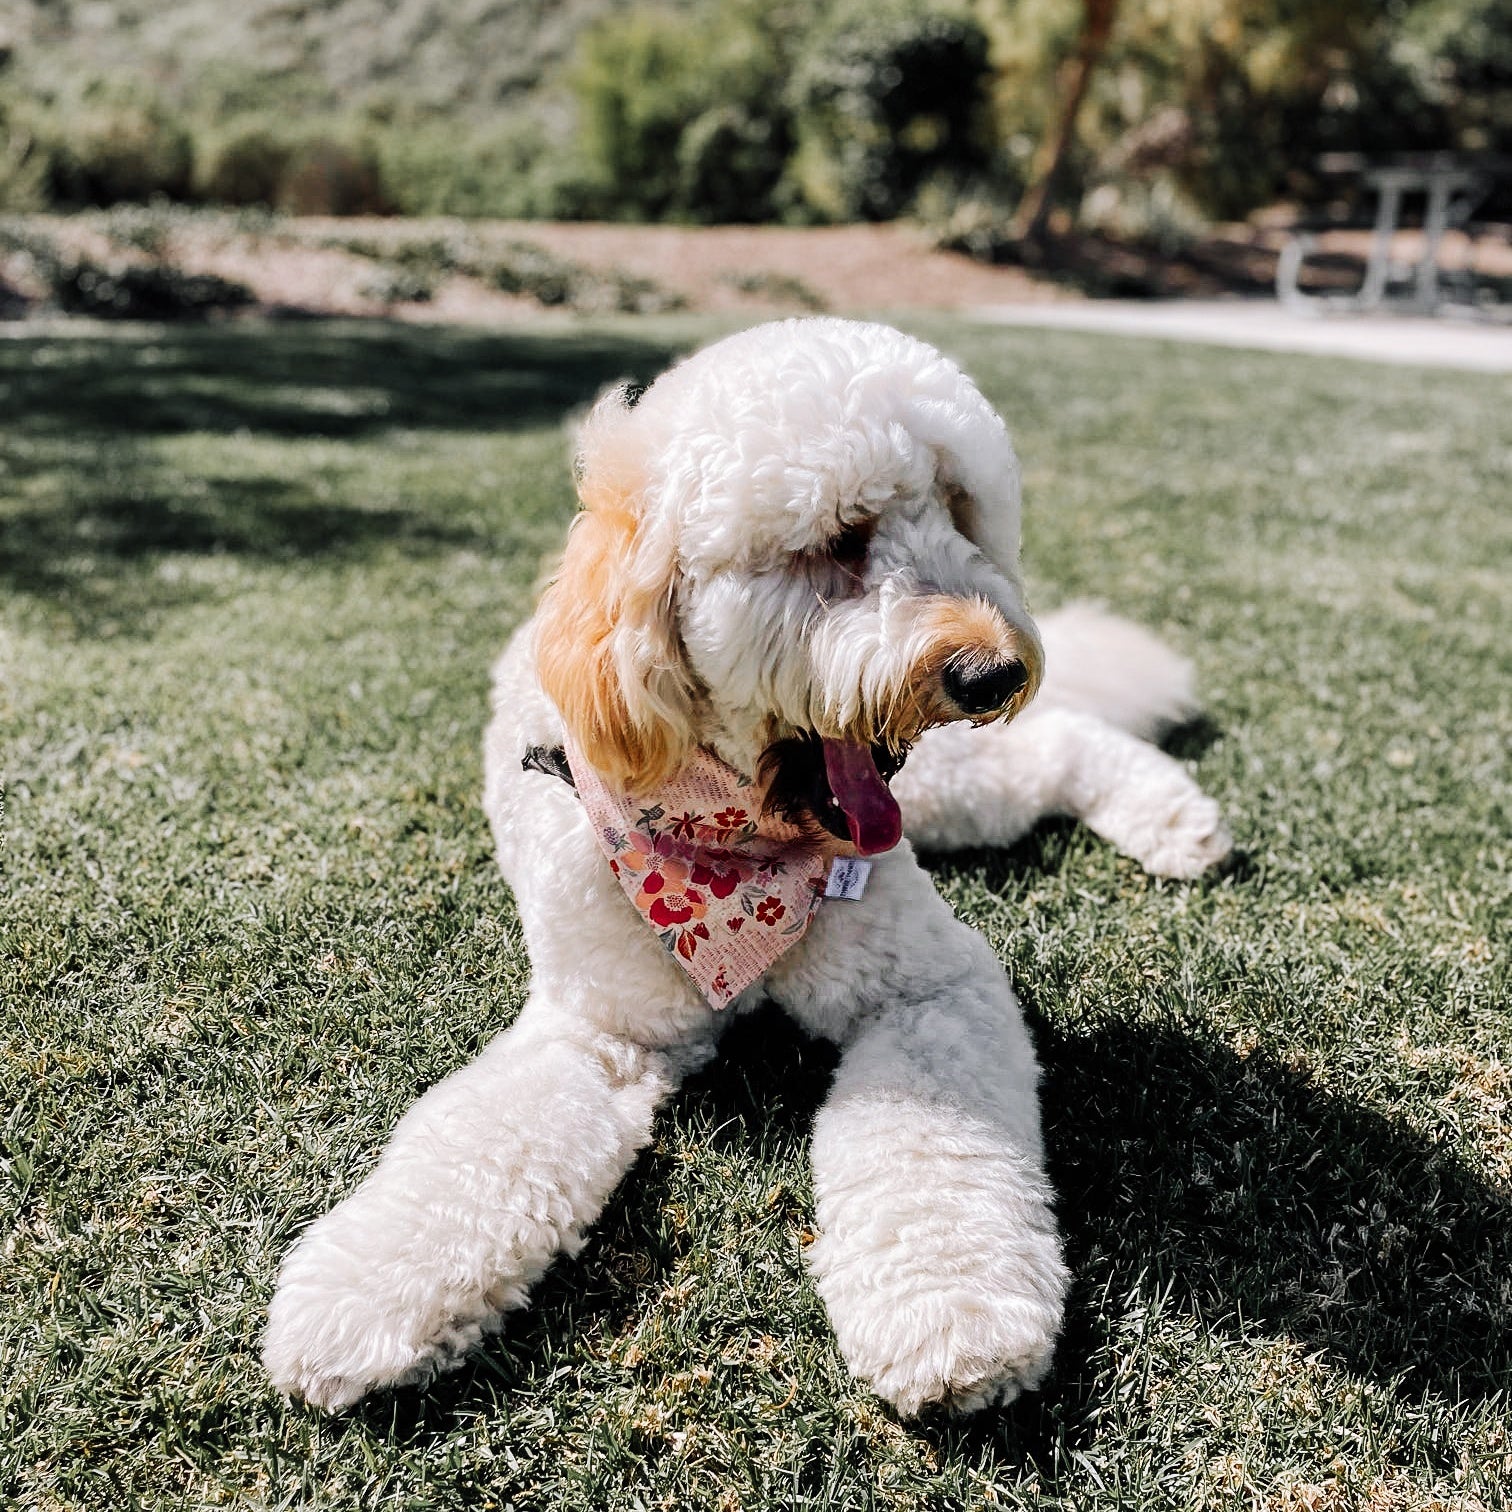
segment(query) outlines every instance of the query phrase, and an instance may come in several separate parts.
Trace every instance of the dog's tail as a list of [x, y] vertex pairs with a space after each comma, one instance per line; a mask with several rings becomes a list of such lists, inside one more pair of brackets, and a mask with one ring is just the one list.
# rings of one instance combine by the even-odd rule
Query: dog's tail
[[1092, 713], [1140, 738], [1151, 740], [1194, 717], [1200, 709], [1192, 664], [1146, 630], [1091, 603], [1074, 602], [1037, 620], [1045, 648], [1045, 681], [1035, 701], [1037, 706], [1068, 708]]

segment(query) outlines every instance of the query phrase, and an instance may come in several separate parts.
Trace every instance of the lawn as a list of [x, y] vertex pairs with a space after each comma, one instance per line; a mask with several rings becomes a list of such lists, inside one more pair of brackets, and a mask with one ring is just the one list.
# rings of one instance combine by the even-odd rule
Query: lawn
[[931, 861], [940, 888], [994, 943], [1019, 986], [1046, 1069], [1046, 1133], [1076, 1285], [1055, 1371], [1043, 1392], [973, 1420], [901, 1424], [846, 1375], [807, 1277], [806, 1131], [833, 1062], [771, 1013], [737, 1026], [721, 1064], [682, 1094], [581, 1256], [556, 1268], [495, 1347], [426, 1395], [398, 1394], [331, 1421], [270, 1395], [255, 1354], [277, 1261], [298, 1229], [361, 1178], [402, 1109], [511, 1020], [528, 970], [478, 802], [487, 670], [572, 509], [563, 419], [613, 378], [645, 378], [717, 327], [685, 317], [534, 326], [514, 334], [297, 323], [0, 339], [0, 994], [0, 1505], [33, 1508], [321, 1507], [583, 1509], [955, 1508], [1498, 1509], [1512, 1483], [1512, 1036], [1508, 971], [1512, 386], [1482, 378], [1065, 334], [914, 322], [961, 358], [1009, 418], [1027, 467], [1026, 559], [1038, 602], [1089, 593], [1160, 628], [1197, 658], [1212, 713], [1176, 745], [1225, 805], [1243, 853], [1225, 876], [1190, 886], [1152, 881], [1074, 825], [1051, 825], [1015, 849]]

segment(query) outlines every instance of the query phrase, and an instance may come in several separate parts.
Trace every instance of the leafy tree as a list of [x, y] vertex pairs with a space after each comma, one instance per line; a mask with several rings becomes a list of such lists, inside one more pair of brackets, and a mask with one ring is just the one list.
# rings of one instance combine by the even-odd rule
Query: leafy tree
[[179, 117], [152, 91], [144, 86], [98, 80], [77, 91], [68, 104], [67, 132], [51, 155], [49, 192], [55, 202], [67, 205], [108, 205], [123, 201], [144, 201], [155, 195], [185, 199], [191, 186], [193, 163], [192, 137]]
[[1315, 159], [1326, 150], [1352, 149], [1374, 154], [1425, 147], [1512, 151], [1512, 9], [1503, 0], [1141, 0], [976, 0], [992, 44], [998, 114], [1005, 137], [1035, 154], [1015, 227], [1031, 236], [1042, 232], [1054, 201], [1100, 180], [1123, 187], [1152, 178], [1167, 180], [1208, 215], [1237, 216], [1281, 194], [1311, 194]]

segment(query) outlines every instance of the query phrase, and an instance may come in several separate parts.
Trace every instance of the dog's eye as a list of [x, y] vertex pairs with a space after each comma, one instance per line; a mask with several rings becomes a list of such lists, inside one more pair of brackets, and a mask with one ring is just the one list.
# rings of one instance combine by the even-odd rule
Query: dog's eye
[[864, 565], [875, 527], [875, 522], [871, 520], [861, 520], [849, 524], [830, 540], [827, 550], [832, 559], [844, 567], [854, 570]]

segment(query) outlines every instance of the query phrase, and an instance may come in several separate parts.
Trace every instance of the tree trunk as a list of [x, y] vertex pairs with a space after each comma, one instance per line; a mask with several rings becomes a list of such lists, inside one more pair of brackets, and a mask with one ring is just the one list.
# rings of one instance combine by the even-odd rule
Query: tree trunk
[[1083, 20], [1075, 51], [1059, 70], [1055, 115], [1040, 144], [1031, 168], [1030, 182], [1014, 217], [1013, 232], [1021, 241], [1036, 243], [1043, 240], [1054, 203], [1055, 191], [1075, 137], [1076, 125], [1092, 76], [1106, 48], [1117, 16], [1120, 0], [1083, 0]]

